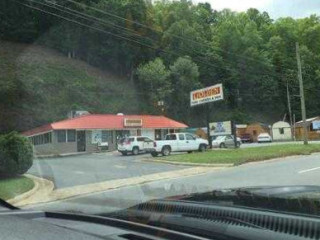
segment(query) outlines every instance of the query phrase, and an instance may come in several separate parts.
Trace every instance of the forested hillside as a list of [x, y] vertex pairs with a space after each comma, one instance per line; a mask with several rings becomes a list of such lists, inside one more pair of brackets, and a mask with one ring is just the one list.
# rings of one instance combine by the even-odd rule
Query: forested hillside
[[130, 113], [135, 113], [140, 110], [139, 101], [138, 96], [133, 85], [129, 83], [122, 77], [117, 76], [90, 66], [83, 62], [78, 60], [69, 59], [57, 52], [35, 45], [13, 43], [0, 41], [0, 67], [1, 71], [0, 76], [0, 131], [19, 130], [25, 130], [35, 126], [39, 126], [50, 122], [67, 118], [67, 113], [73, 110], [85, 109], [91, 112], [112, 113], [116, 113], [120, 110]]
[[[232, 119], [242, 123], [253, 121], [271, 122], [283, 118], [287, 112], [287, 84], [290, 92], [293, 112], [300, 119], [299, 87], [297, 78], [296, 41], [300, 44], [306, 95], [307, 115], [311, 117], [320, 114], [320, 73], [320, 18], [316, 14], [304, 19], [283, 18], [272, 20], [267, 13], [252, 9], [242, 13], [236, 13], [228, 10], [218, 11], [208, 4], [195, 4], [186, 0], [175, 1], [125, 0], [54, 0], [3, 0], [0, 4], [0, 20], [0, 38], [4, 40], [40, 45], [57, 50], [66, 57], [80, 60], [106, 71], [122, 76], [128, 85], [133, 83], [137, 92], [140, 110], [133, 104], [129, 103], [129, 110], [118, 104], [124, 97], [103, 88], [111, 84], [101, 83], [99, 90], [106, 99], [112, 99], [111, 103], [107, 101], [100, 101], [101, 95], [90, 98], [81, 98], [81, 104], [75, 106], [99, 112], [114, 112], [121, 111], [157, 114], [162, 113], [192, 125], [203, 125], [205, 120], [202, 108], [189, 108], [189, 92], [194, 89], [219, 83], [224, 83], [226, 101], [212, 104], [211, 115], [212, 120]], [[54, 98], [55, 111], [50, 108], [41, 100], [47, 93], [37, 92], [39, 98], [32, 98], [36, 105], [30, 105], [37, 114], [29, 114], [29, 108], [24, 109], [30, 118], [30, 125], [63, 117], [68, 108], [65, 104], [66, 98]], [[10, 104], [5, 104], [6, 112], [14, 114], [21, 98], [15, 98], [20, 94], [27, 94], [24, 89], [14, 88], [15, 84], [19, 79], [19, 68], [2, 78], [1, 97], [11, 96]], [[79, 94], [73, 94], [75, 85], [83, 90], [91, 86], [89, 79], [83, 78], [80, 82], [63, 76], [74, 75], [67, 65], [62, 64], [66, 73], [59, 73], [69, 91], [64, 93], [69, 103], [78, 98]], [[44, 84], [43, 91], [52, 84], [61, 85], [57, 79], [52, 77], [53, 70], [50, 66], [45, 69], [45, 77], [41, 79], [34, 75], [36, 71], [29, 72], [33, 79]], [[164, 107], [157, 107], [158, 101], [164, 101]], [[100, 80], [109, 81], [107, 77]], [[6, 48], [9, 52], [14, 49]], [[46, 113], [42, 115], [44, 108]]]

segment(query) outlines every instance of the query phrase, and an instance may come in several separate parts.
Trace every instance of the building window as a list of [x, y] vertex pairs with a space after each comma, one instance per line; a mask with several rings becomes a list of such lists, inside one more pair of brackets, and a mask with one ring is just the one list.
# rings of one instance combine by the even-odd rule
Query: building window
[[55, 133], [57, 133], [57, 139], [59, 143], [65, 143], [66, 141], [66, 130], [59, 130]]
[[74, 130], [67, 130], [67, 142], [75, 142], [76, 140], [76, 131]]
[[282, 135], [284, 135], [284, 128], [279, 128], [279, 133]]
[[46, 144], [52, 143], [52, 136], [51, 132], [49, 133], [47, 133], [43, 135], [43, 139], [44, 137], [43, 141], [44, 140], [43, 143]]
[[35, 145], [40, 145], [52, 143], [52, 133], [50, 132], [51, 133], [47, 133], [35, 136], [29, 138], [32, 144]]

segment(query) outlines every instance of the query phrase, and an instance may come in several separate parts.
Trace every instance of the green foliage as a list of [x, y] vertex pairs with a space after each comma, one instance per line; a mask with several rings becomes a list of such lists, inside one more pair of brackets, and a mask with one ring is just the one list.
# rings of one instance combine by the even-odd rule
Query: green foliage
[[197, 65], [188, 57], [179, 57], [175, 62], [170, 68], [173, 88], [174, 89], [171, 97], [170, 112], [175, 118], [179, 119], [183, 119], [187, 122], [191, 120], [190, 101], [190, 92], [201, 87], [201, 83], [199, 81], [199, 70]]
[[33, 149], [32, 145], [27, 138], [20, 135], [15, 132], [12, 132], [6, 135], [0, 136], [0, 176], [10, 176], [21, 175], [27, 172], [33, 163]]
[[148, 103], [153, 106], [157, 106], [158, 101], [163, 101], [167, 102], [168, 99], [172, 91], [171, 91], [170, 72], [168, 71], [160, 58], [156, 58], [155, 60], [148, 63], [144, 65], [142, 65], [138, 68], [137, 73], [141, 86], [144, 91], [147, 98]]
[[[286, 87], [288, 82], [291, 95], [298, 95], [298, 87], [295, 48], [296, 41], [300, 43], [303, 62], [303, 75], [306, 86], [306, 100], [309, 116], [319, 115], [320, 103], [315, 103], [314, 99], [319, 95], [320, 35], [320, 18], [316, 14], [304, 19], [283, 18], [273, 21], [267, 12], [259, 12], [256, 8], [239, 13], [228, 10], [214, 11], [208, 3], [195, 4], [188, 0], [171, 1], [119, 0], [80, 0], [77, 4], [62, 0], [54, 1], [58, 4], [91, 16], [103, 22], [90, 21], [51, 8], [52, 12], [104, 31], [100, 31], [56, 18], [22, 6], [13, 1], [5, 0], [0, 3], [0, 9], [7, 9], [0, 12], [0, 38], [27, 43], [34, 42], [57, 50], [70, 58], [79, 59], [105, 70], [113, 72], [126, 78], [128, 84], [136, 83], [141, 91], [139, 101], [143, 103], [139, 110], [145, 113], [158, 113], [154, 102], [165, 99], [167, 112], [171, 116], [193, 125], [202, 124], [201, 120], [197, 121], [194, 116], [199, 116], [198, 109], [188, 109], [187, 92], [201, 86], [209, 86], [220, 82], [224, 84], [225, 102], [217, 107], [235, 114], [241, 112], [249, 116], [262, 115], [275, 121], [283, 118], [287, 111]], [[15, 99], [19, 96], [44, 100], [42, 105], [35, 108], [39, 114], [43, 109], [55, 109], [49, 116], [44, 116], [39, 122], [59, 117], [73, 105], [100, 112], [104, 109], [114, 112], [123, 109], [122, 96], [109, 97], [107, 101], [97, 101], [94, 96], [84, 97], [83, 92], [85, 88], [92, 92], [98, 91], [98, 97], [105, 96], [106, 92], [97, 87], [94, 79], [76, 75], [77, 70], [64, 68], [57, 71], [57, 66], [51, 66], [37, 71], [34, 66], [28, 66], [22, 71], [28, 71], [31, 81], [21, 81], [13, 64], [11, 73], [5, 77], [0, 75], [0, 103], [10, 107], [8, 113], [14, 118], [13, 110], [23, 105]], [[50, 105], [46, 99], [44, 92], [47, 87], [57, 92], [61, 84], [67, 87], [59, 93], [59, 98], [50, 97]], [[292, 101], [293, 113], [300, 119], [299, 101]], [[43, 88], [25, 91], [36, 82]], [[220, 120], [224, 115], [216, 112], [213, 120]], [[14, 128], [8, 121], [3, 128]], [[73, 73], [80, 79], [76, 81], [70, 77]], [[32, 71], [41, 72], [41, 77], [35, 76]], [[55, 77], [52, 73], [58, 71], [64, 73]], [[101, 82], [109, 92], [109, 84]], [[189, 55], [189, 62], [183, 57]], [[47, 1], [36, 0], [47, 4]], [[77, 99], [80, 94], [82, 99]]]

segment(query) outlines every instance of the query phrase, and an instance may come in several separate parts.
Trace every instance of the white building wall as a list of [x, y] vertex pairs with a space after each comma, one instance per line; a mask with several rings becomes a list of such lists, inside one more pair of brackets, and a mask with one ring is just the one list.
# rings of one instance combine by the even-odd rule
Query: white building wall
[[[272, 136], [274, 141], [287, 141], [292, 139], [292, 134], [291, 130], [290, 125], [289, 123], [280, 121], [280, 122], [273, 124], [272, 129]], [[283, 129], [283, 134], [281, 134], [281, 132]]]
[[145, 137], [149, 137], [150, 139], [155, 140], [155, 130], [153, 129], [142, 129], [141, 131], [141, 135]]

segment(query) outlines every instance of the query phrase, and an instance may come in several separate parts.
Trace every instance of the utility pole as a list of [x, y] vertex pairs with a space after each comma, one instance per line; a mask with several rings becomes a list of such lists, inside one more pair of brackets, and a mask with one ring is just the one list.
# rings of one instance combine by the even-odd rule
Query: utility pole
[[206, 110], [206, 116], [207, 134], [208, 138], [209, 148], [212, 149], [212, 141], [211, 136], [210, 121], [210, 116], [211, 114], [210, 109], [211, 111], [210, 106], [209, 104], [206, 104], [205, 108]]
[[298, 67], [298, 76], [300, 89], [301, 107], [303, 124], [304, 134], [303, 138], [304, 140], [304, 144], [307, 145], [308, 143], [307, 129], [306, 118], [306, 113], [305, 102], [304, 91], [302, 74], [301, 65], [300, 52], [299, 48], [299, 44], [297, 41], [296, 46], [297, 65]]
[[292, 140], [294, 139], [293, 136], [293, 126], [292, 117], [291, 102], [289, 89], [288, 80], [287, 82], [287, 92], [288, 108], [289, 114], [290, 124], [292, 139]]

